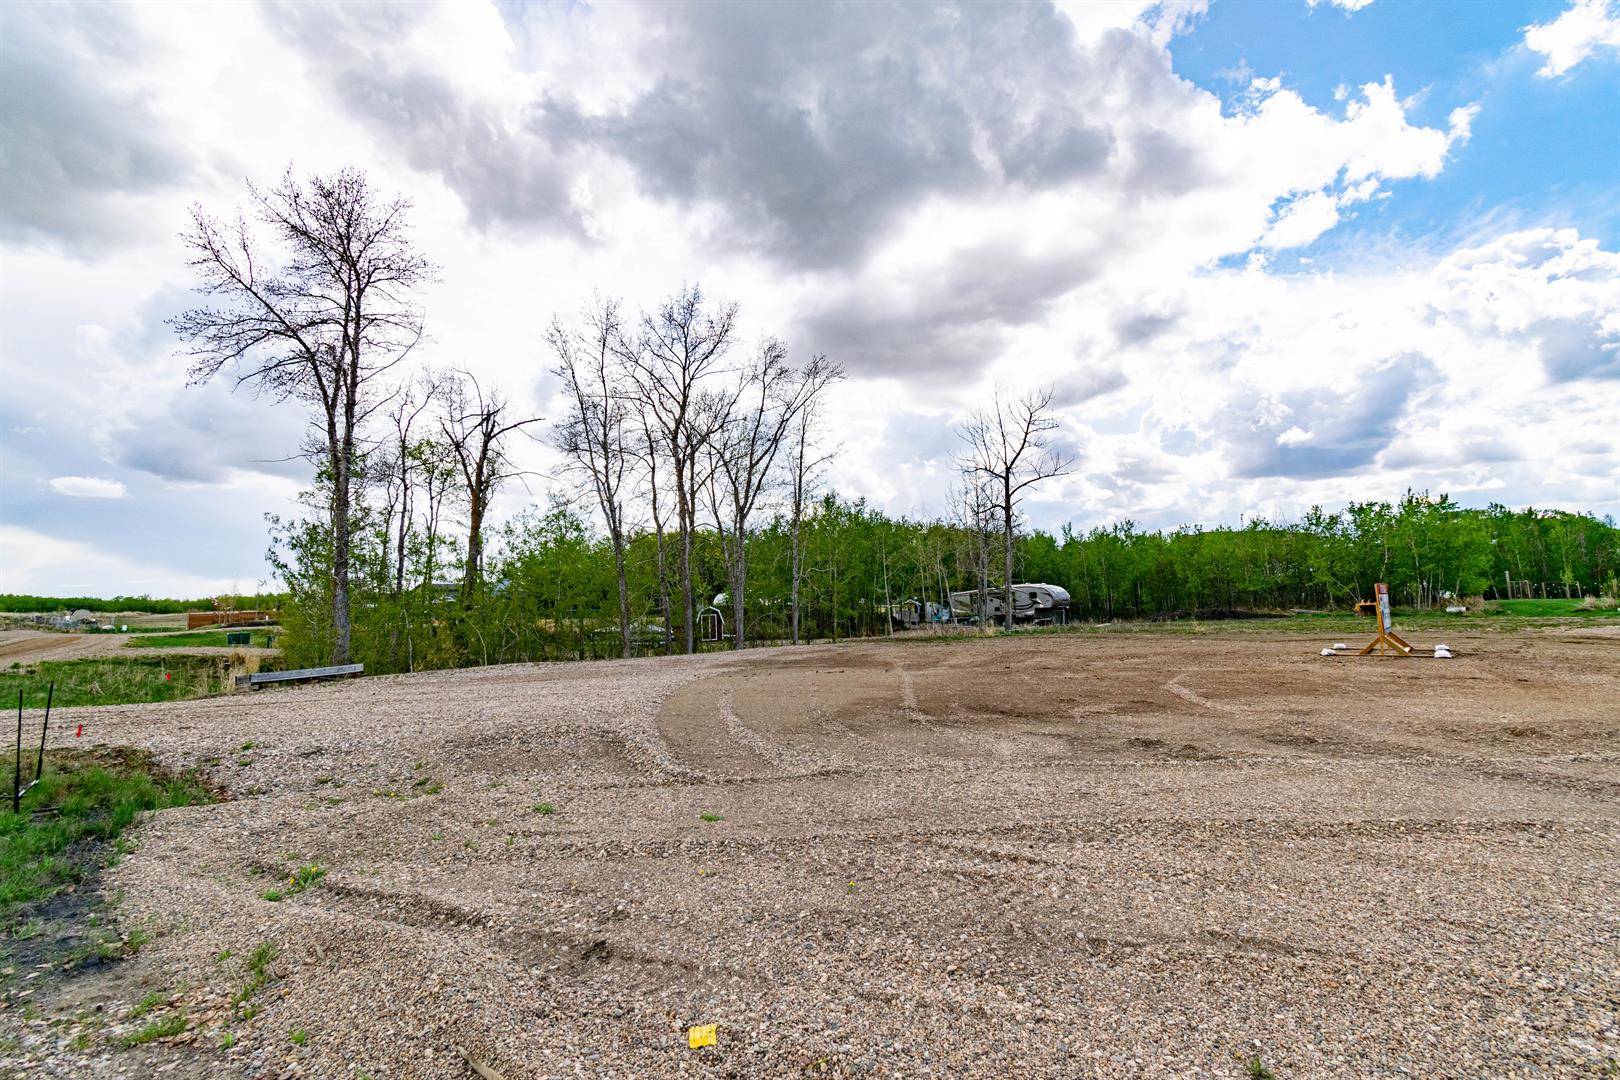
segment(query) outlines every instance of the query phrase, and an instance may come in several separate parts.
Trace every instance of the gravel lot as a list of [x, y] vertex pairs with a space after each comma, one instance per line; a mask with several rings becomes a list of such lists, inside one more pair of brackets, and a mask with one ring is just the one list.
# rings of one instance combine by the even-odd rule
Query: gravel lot
[[[1218, 632], [1206, 635], [1073, 635], [825, 646], [692, 658], [500, 668], [350, 682], [169, 705], [67, 710], [58, 732], [147, 747], [173, 766], [204, 765], [233, 801], [160, 813], [136, 835], [141, 847], [108, 876], [122, 924], [155, 934], [114, 984], [84, 976], [29, 1022], [15, 1006], [0, 1014], [34, 1075], [471, 1077], [458, 1046], [506, 1076], [1241, 1076], [1256, 1056], [1279, 1076], [1597, 1076], [1620, 1051], [1620, 646], [1601, 634], [1535, 632], [1449, 636], [1455, 660], [1321, 659], [1314, 637]], [[190, 1018], [186, 1042], [117, 1049], [131, 995], [156, 987]], [[248, 978], [243, 958], [264, 941], [277, 948], [249, 1020], [231, 1019], [231, 998]], [[327, 872], [305, 891], [273, 903], [261, 895], [310, 862]], [[716, 1048], [689, 1050], [687, 1025], [718, 1024]]]

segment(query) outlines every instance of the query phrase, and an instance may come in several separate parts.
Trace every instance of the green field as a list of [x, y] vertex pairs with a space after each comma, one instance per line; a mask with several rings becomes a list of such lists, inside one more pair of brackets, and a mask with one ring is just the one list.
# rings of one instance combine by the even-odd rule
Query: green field
[[1548, 598], [1542, 599], [1497, 600], [1487, 602], [1484, 615], [1508, 615], [1522, 617], [1620, 618], [1620, 606], [1611, 602], [1605, 607], [1602, 601], [1587, 599], [1571, 599]]
[[0, 709], [15, 707], [20, 688], [27, 708], [44, 708], [49, 684], [56, 683], [52, 702], [55, 707], [139, 703], [183, 700], [222, 692], [230, 688], [229, 662], [226, 657], [154, 657], [45, 661], [0, 671]]
[[250, 632], [250, 646], [257, 648], [273, 647], [274, 633], [264, 630], [242, 631], [229, 631], [221, 629], [161, 634], [144, 634], [129, 641], [126, 647], [149, 648], [179, 648], [228, 647], [227, 633]]

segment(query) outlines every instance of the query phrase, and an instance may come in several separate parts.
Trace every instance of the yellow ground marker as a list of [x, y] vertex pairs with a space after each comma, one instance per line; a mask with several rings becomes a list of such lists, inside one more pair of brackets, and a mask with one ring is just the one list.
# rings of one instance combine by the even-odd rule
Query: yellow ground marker
[[717, 1039], [717, 1024], [690, 1026], [688, 1035], [689, 1049], [699, 1049], [703, 1047], [716, 1045]]

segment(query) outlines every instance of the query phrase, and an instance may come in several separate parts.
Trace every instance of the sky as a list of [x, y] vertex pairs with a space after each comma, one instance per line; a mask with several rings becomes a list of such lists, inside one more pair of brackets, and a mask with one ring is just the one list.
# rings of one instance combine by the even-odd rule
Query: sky
[[[421, 363], [466, 369], [540, 416], [562, 412], [543, 330], [599, 293], [645, 308], [690, 282], [741, 309], [742, 344], [777, 335], [798, 360], [824, 352], [848, 371], [826, 408], [832, 487], [897, 514], [946, 515], [959, 422], [994, 395], [1052, 386], [1073, 473], [1040, 486], [1025, 508], [1032, 526], [1232, 524], [1426, 489], [1469, 505], [1554, 506], [1620, 516], [1620, 0], [1442, 3], [1383, 0], [853, 4], [498, 3], [3, 6], [0, 17], [0, 592], [201, 596], [268, 585], [266, 513], [292, 514], [310, 467], [296, 455], [307, 421], [298, 407], [185, 380], [187, 361], [165, 321], [197, 301], [180, 238], [191, 205], [234, 215], [249, 184], [356, 166], [380, 189], [408, 197], [415, 240], [440, 271], [420, 296], [428, 327]], [[497, 519], [564, 489], [544, 446], [522, 446], [534, 479], [497, 497]]]

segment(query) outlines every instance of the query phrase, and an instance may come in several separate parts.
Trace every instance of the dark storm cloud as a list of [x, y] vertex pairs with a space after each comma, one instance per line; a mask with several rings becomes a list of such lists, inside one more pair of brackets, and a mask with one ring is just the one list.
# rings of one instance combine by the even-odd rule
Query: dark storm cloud
[[[931, 373], [946, 377], [968, 373], [1001, 356], [1008, 331], [1042, 316], [1052, 302], [1096, 273], [1094, 262], [1082, 256], [1032, 256], [1010, 248], [990, 247], [958, 253], [921, 281], [909, 282], [911, 292], [903, 296], [852, 289], [827, 297], [794, 335], [812, 349], [834, 356], [858, 377]], [[1051, 361], [1051, 356], [1031, 357], [1031, 363]]]
[[189, 156], [168, 134], [139, 93], [117, 88], [108, 71], [130, 61], [134, 33], [124, 10], [108, 5], [18, 6], [7, 9], [0, 41], [0, 237], [8, 241], [54, 243], [76, 253], [88, 253], [134, 236], [140, 227], [109, 201], [118, 195], [150, 191], [182, 180], [189, 170]]
[[[557, 107], [543, 113], [540, 129], [557, 141], [583, 140], [629, 161], [648, 193], [680, 202], [706, 202], [727, 208], [736, 245], [756, 248], [798, 267], [820, 268], [857, 261], [901, 213], [933, 194], [961, 194], [1010, 179], [1036, 188], [1065, 183], [1103, 170], [1114, 148], [1107, 125], [1083, 116], [1071, 102], [1082, 73], [1069, 23], [1048, 6], [862, 4], [662, 5], [649, 9], [663, 23], [646, 58], [664, 70], [658, 83], [620, 111], [591, 117]], [[982, 137], [995, 159], [986, 161], [974, 145]]]
[[[397, 141], [415, 167], [440, 172], [465, 202], [474, 223], [532, 224], [574, 231], [582, 215], [570, 200], [568, 179], [601, 153], [627, 163], [644, 193], [672, 204], [718, 210], [717, 240], [734, 249], [758, 251], [798, 270], [856, 266], [903, 214], [934, 196], [973, 195], [1011, 184], [1041, 190], [1102, 175], [1121, 154], [1112, 111], [1095, 94], [1101, 80], [1113, 80], [1155, 107], [1165, 95], [1166, 63], [1153, 46], [1130, 34], [1110, 34], [1104, 47], [1081, 47], [1067, 18], [1048, 4], [655, 4], [640, 8], [645, 34], [605, 61], [650, 74], [646, 90], [597, 112], [556, 90], [535, 99], [524, 121], [514, 125], [479, 108], [443, 79], [401, 66], [390, 45], [413, 10], [401, 7], [286, 5], [271, 8], [272, 22], [325, 69], [346, 109]], [[558, 20], [596, 18], [587, 6], [566, 11], [505, 4], [500, 13], [520, 52], [559, 30]], [[1150, 132], [1128, 158], [1174, 187], [1196, 173], [1190, 153], [1171, 138]]]
[[[1408, 354], [1359, 379], [1349, 392], [1341, 394], [1322, 387], [1282, 394], [1273, 400], [1285, 410], [1270, 409], [1257, 393], [1233, 398], [1228, 412], [1234, 419], [1223, 433], [1235, 478], [1281, 477], [1308, 479], [1349, 474], [1371, 464], [1393, 440], [1418, 388], [1435, 380], [1436, 370], [1425, 357]], [[1310, 437], [1301, 441], [1290, 440], [1284, 434], [1297, 427]]]
[[425, 15], [425, 9], [404, 5], [277, 3], [264, 5], [268, 23], [287, 41], [308, 53], [317, 70], [327, 73], [337, 99], [350, 114], [386, 136], [414, 169], [438, 173], [462, 200], [473, 225], [534, 225], [566, 233], [582, 234], [581, 218], [568, 193], [572, 164], [554, 153], [549, 142], [508, 126], [488, 105], [466, 99], [443, 74], [397, 64], [390, 51], [393, 43]]
[[459, 99], [451, 85], [441, 77], [421, 72], [379, 72], [355, 68], [338, 77], [336, 88], [340, 98], [355, 114], [399, 133], [406, 160], [416, 169], [440, 172], [449, 186], [461, 196], [473, 224], [482, 227], [499, 224], [551, 226], [562, 232], [584, 233], [581, 218], [569, 195], [569, 165], [552, 154], [545, 143], [509, 134], [487, 109]]

